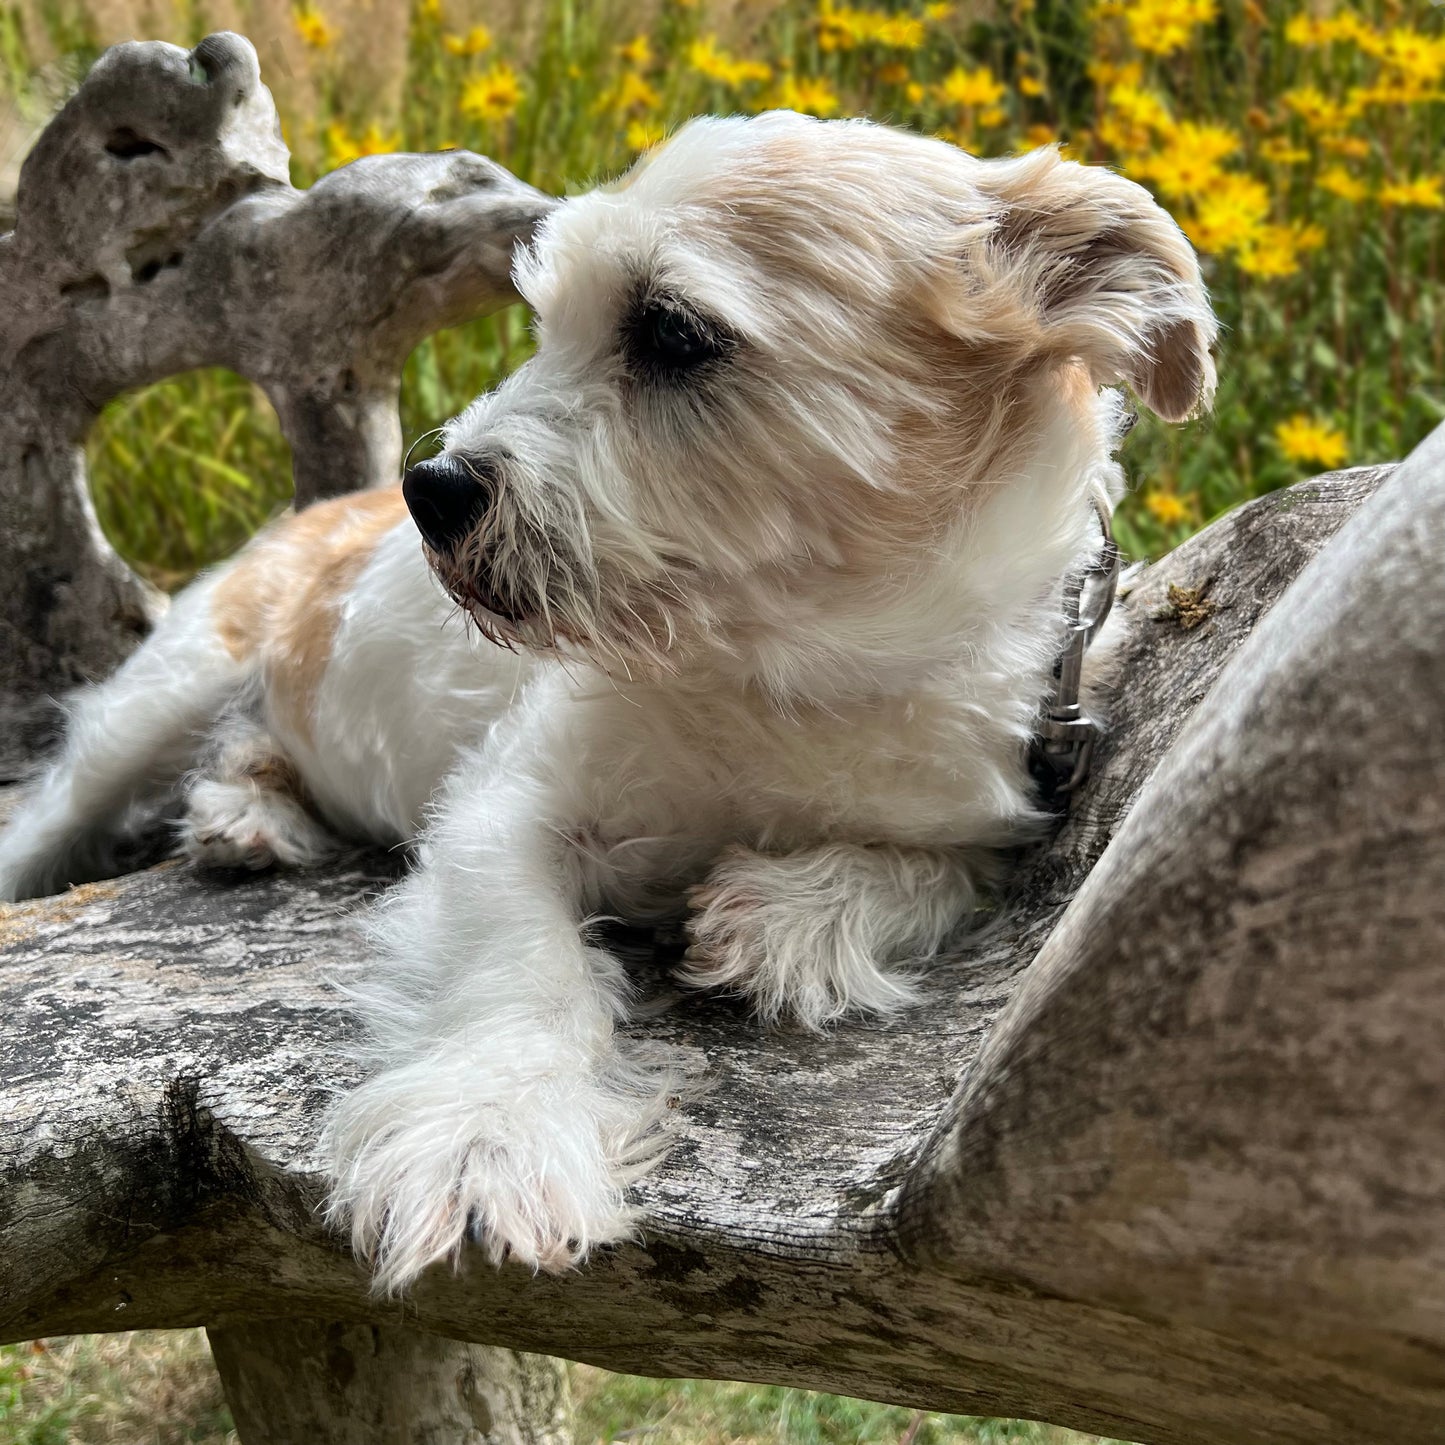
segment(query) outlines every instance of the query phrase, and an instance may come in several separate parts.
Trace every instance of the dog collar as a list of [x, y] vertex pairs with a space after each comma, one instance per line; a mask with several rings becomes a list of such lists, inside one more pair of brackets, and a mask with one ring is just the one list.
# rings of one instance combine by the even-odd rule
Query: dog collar
[[1091, 501], [1104, 539], [1096, 559], [1066, 578], [1063, 591], [1063, 609], [1068, 638], [1052, 670], [1053, 686], [1037, 731], [1029, 746], [1028, 764], [1045, 802], [1061, 812], [1067, 809], [1070, 796], [1086, 779], [1098, 734], [1097, 726], [1080, 711], [1079, 694], [1085, 652], [1102, 628], [1113, 606], [1120, 572], [1120, 557], [1112, 532], [1109, 509], [1104, 499], [1096, 495]]

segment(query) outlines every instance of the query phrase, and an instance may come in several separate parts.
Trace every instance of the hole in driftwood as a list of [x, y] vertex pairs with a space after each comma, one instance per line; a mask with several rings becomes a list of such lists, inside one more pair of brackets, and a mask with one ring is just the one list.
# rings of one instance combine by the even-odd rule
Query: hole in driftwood
[[129, 160], [147, 155], [158, 154], [165, 158], [169, 154], [163, 146], [144, 137], [129, 127], [120, 127], [111, 133], [105, 144], [105, 148], [108, 153], [121, 159]]
[[162, 271], [176, 268], [182, 263], [183, 253], [176, 251], [159, 251], [150, 247], [142, 247], [129, 252], [127, 258], [130, 266], [132, 278], [137, 284], [144, 285], [154, 281]]
[[[126, 394], [109, 403], [92, 429], [87, 444], [92, 494], [102, 529], [124, 558], [150, 581], [171, 591], [200, 569], [233, 552], [288, 499], [291, 491], [291, 457], [270, 404], [259, 388], [232, 372], [208, 369], [184, 374]], [[152, 259], [168, 254], [153, 241]]]

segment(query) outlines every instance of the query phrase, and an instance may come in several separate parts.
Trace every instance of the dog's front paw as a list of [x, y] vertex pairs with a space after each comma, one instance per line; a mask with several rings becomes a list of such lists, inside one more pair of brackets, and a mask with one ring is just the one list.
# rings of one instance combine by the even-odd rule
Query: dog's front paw
[[191, 861], [203, 867], [261, 870], [278, 864], [284, 867], [313, 867], [339, 851], [339, 845], [290, 793], [244, 781], [201, 779], [192, 790], [187, 801], [187, 811], [180, 824], [180, 848]]
[[378, 1293], [403, 1291], [428, 1265], [447, 1259], [456, 1264], [468, 1239], [477, 1241], [494, 1264], [513, 1259], [535, 1270], [559, 1272], [579, 1264], [592, 1248], [632, 1236], [636, 1212], [625, 1200], [625, 1185], [658, 1155], [649, 1112], [635, 1097], [605, 1088], [586, 1075], [528, 1076], [497, 1072], [470, 1056], [417, 1062], [379, 1074], [343, 1100], [329, 1121], [325, 1142], [333, 1184], [327, 1214], [335, 1222], [348, 1221], [354, 1250], [373, 1265]]
[[792, 1017], [811, 1029], [820, 1029], [849, 1012], [890, 1014], [916, 1000], [909, 974], [880, 967], [886, 947], [883, 932], [868, 915], [865, 898], [839, 884], [836, 861], [821, 849], [773, 857], [736, 846], [723, 856], [704, 883], [690, 891], [689, 946], [680, 980], [693, 987], [726, 989], [746, 998], [766, 1021]]

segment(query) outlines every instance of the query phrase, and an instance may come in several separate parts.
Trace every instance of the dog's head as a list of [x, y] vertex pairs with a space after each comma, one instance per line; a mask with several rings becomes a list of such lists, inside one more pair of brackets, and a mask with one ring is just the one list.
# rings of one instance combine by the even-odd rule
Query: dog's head
[[943, 143], [861, 121], [820, 122], [780, 111], [751, 119], [695, 120], [617, 183], [567, 202], [550, 215], [517, 265], [517, 287], [537, 313], [537, 355], [447, 427], [443, 456], [409, 474], [406, 491], [443, 583], [493, 637], [545, 648], [564, 638], [616, 670], [670, 671], [704, 658], [787, 692], [789, 671], [845, 632], [885, 651], [901, 644], [881, 619], [940, 605], [907, 593], [947, 566], [982, 501], [1031, 468], [1071, 472], [1071, 507], [1110, 440], [1097, 425], [1097, 388], [1124, 380], [1161, 416], [1180, 419], [1204, 404], [1212, 385], [1213, 320], [1193, 253], [1175, 224], [1143, 189], [1111, 172], [1063, 161], [1051, 150], [985, 162]]

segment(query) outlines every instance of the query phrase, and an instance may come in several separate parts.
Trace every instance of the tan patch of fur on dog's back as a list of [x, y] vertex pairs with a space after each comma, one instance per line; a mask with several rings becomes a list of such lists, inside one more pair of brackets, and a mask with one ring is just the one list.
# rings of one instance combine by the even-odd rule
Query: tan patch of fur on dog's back
[[217, 586], [212, 599], [212, 618], [218, 637], [235, 660], [259, 657], [265, 674], [268, 698], [279, 719], [304, 738], [309, 738], [317, 691], [329, 661], [342, 603], [382, 537], [407, 515], [400, 487], [359, 493], [317, 504], [274, 525], [252, 543]]

